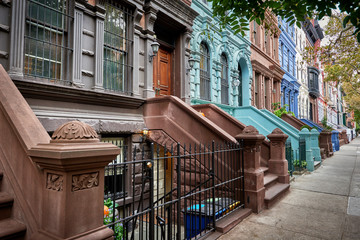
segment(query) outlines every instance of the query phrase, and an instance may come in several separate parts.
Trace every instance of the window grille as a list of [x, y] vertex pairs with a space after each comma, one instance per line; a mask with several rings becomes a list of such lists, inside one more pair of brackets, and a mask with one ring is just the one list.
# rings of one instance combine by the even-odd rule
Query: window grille
[[258, 92], [259, 86], [259, 74], [257, 73], [255, 73], [254, 91], [255, 97], [255, 105], [258, 109], [259, 107], [259, 96]]
[[70, 84], [70, 57], [72, 50], [69, 43], [69, 29], [73, 22], [73, 17], [69, 15], [69, 0], [27, 0], [26, 13], [25, 39], [24, 54], [24, 75], [41, 78], [48, 79], [52, 82], [62, 83], [68, 85]]
[[228, 63], [226, 55], [223, 53], [221, 56], [221, 103], [223, 104], [227, 104], [229, 103], [228, 96], [229, 87], [228, 80]]
[[200, 46], [200, 98], [204, 100], [210, 100], [210, 57], [209, 50], [205, 43], [201, 43]]
[[[105, 169], [105, 180], [104, 197], [105, 199], [113, 196], [114, 192], [117, 199], [124, 196], [126, 190], [124, 184], [126, 176], [126, 171], [128, 170], [125, 164], [124, 164], [127, 160], [127, 147], [125, 143], [125, 138], [121, 137], [101, 137], [101, 142], [111, 143], [120, 148], [120, 153]], [[118, 184], [114, 185], [112, 184], [116, 181]]]
[[238, 105], [241, 106], [243, 105], [242, 96], [242, 72], [240, 64], [238, 64], [239, 77], [239, 81], [238, 92], [239, 93], [238, 96]]
[[104, 58], [103, 87], [107, 90], [122, 92], [127, 94], [131, 94], [131, 87], [132, 70], [133, 68], [130, 56], [133, 40], [132, 39], [132, 29], [131, 25], [133, 22], [133, 14], [131, 10], [127, 8], [114, 3], [107, 3], [105, 6], [106, 14], [105, 12], [104, 33]]

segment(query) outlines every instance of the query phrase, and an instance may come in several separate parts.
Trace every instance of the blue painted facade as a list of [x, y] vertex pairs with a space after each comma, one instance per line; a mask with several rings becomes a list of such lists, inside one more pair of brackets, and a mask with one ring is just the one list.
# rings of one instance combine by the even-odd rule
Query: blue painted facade
[[192, 36], [190, 43], [191, 55], [196, 60], [194, 66], [190, 71], [190, 95], [192, 104], [213, 103], [217, 104], [221, 107], [225, 107], [250, 106], [251, 90], [252, 69], [250, 57], [250, 47], [251, 43], [247, 37], [243, 38], [240, 34], [234, 35], [230, 28], [220, 30], [219, 25], [212, 15], [211, 4], [206, 1], [197, 0], [193, 0], [191, 7], [200, 14], [194, 21]]
[[298, 101], [299, 89], [300, 85], [297, 81], [296, 74], [297, 74], [296, 63], [296, 46], [294, 41], [295, 35], [295, 30], [294, 25], [290, 26], [286, 20], [279, 18], [279, 25], [281, 32], [279, 39], [279, 59], [281, 67], [285, 72], [281, 84], [281, 105], [287, 104], [289, 105], [288, 110], [294, 112], [295, 116], [298, 117]]

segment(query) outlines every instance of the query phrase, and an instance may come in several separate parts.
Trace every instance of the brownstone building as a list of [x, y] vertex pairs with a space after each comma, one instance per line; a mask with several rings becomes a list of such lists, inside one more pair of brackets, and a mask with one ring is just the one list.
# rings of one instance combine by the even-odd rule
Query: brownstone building
[[264, 109], [272, 110], [272, 103], [280, 102], [281, 98], [281, 81], [284, 71], [280, 69], [278, 54], [279, 44], [278, 38], [280, 34], [280, 30], [278, 27], [278, 22], [277, 17], [273, 14], [267, 11], [266, 16], [266, 25], [259, 25], [254, 21], [250, 23], [250, 39], [252, 43], [251, 48], [251, 61], [253, 70], [252, 91], [252, 105], [260, 109]]

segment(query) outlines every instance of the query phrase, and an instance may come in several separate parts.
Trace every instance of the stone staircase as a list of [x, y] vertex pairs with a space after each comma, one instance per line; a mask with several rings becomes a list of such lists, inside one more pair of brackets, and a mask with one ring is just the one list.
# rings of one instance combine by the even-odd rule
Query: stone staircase
[[270, 208], [279, 200], [288, 193], [289, 187], [290, 189], [290, 184], [286, 184], [278, 182], [278, 176], [275, 174], [269, 173], [267, 167], [261, 167], [264, 173], [264, 177], [265, 197], [265, 206], [266, 208]]
[[[26, 231], [26, 226], [18, 221], [12, 218], [12, 211], [14, 200], [14, 198], [9, 194], [5, 192], [0, 191], [0, 239], [8, 240], [9, 239], [20, 240], [24, 239]], [[0, 186], [1, 186], [3, 179], [3, 172], [0, 171]]]

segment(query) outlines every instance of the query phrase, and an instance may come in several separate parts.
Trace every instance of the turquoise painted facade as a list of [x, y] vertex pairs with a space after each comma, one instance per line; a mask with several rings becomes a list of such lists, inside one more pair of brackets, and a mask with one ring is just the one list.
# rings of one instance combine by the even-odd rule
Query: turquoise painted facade
[[[245, 38], [240, 35], [234, 35], [230, 29], [225, 29], [221, 32], [216, 20], [212, 18], [211, 4], [204, 1], [192, 0], [192, 8], [200, 14], [194, 21], [192, 36], [190, 43], [191, 55], [196, 60], [193, 68], [190, 72], [191, 104], [198, 104], [211, 103], [215, 104], [244, 124], [254, 126], [259, 132], [265, 136], [269, 134], [276, 128], [280, 128], [284, 133], [288, 135], [292, 143], [292, 148], [295, 158], [298, 158], [299, 138], [299, 131], [267, 110], [259, 110], [251, 105], [251, 82], [253, 78], [253, 72], [250, 57], [251, 54], [250, 49], [251, 43], [247, 35]], [[225, 86], [229, 87], [227, 92], [222, 89]], [[224, 97], [223, 93], [227, 94], [228, 102]], [[224, 57], [228, 63], [224, 66]]]
[[250, 58], [250, 47], [251, 43], [247, 37], [243, 38], [240, 34], [234, 35], [232, 29], [228, 28], [220, 30], [218, 22], [212, 17], [211, 4], [206, 1], [193, 0], [191, 7], [200, 14], [194, 21], [192, 36], [190, 43], [191, 55], [196, 60], [194, 66], [190, 72], [190, 95], [192, 104], [209, 103], [216, 103], [225, 108], [229, 106], [235, 107], [240, 106], [250, 106], [251, 90], [252, 68]]

